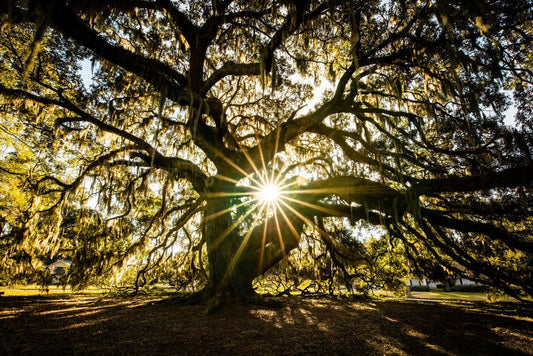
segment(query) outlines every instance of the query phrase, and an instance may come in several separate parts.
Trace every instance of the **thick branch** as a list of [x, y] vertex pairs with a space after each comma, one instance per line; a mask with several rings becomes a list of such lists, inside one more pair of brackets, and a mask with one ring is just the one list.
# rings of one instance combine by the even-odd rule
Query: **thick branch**
[[[301, 2], [296, 2], [297, 4], [296, 14], [290, 14], [278, 31], [274, 34], [268, 44], [265, 45], [263, 53], [262, 52], [265, 73], [269, 73], [271, 69], [275, 50], [280, 47], [287, 36], [292, 34], [303, 25], [317, 18], [325, 12], [328, 8], [328, 4], [322, 3], [314, 10], [307, 12], [305, 7], [310, 5], [307, 2], [303, 1]], [[291, 17], [295, 15], [295, 18]]]
[[157, 0], [156, 2], [158, 7], [159, 7], [167, 13], [174, 23], [180, 30], [190, 46], [192, 47], [196, 45], [197, 35], [199, 29], [180, 11], [177, 8], [170, 0]]
[[350, 176], [338, 176], [322, 180], [315, 181], [308, 185], [305, 190], [301, 191], [301, 194], [311, 194], [312, 198], [317, 200], [333, 194], [340, 196], [349, 198], [348, 201], [354, 201], [351, 199], [366, 199], [368, 200], [377, 198], [381, 199], [384, 198], [393, 199], [401, 195], [399, 192], [383, 184], [372, 181], [367, 179]]
[[412, 187], [412, 191], [419, 195], [424, 195], [441, 192], [456, 192], [477, 191], [498, 188], [511, 188], [523, 185], [528, 186], [533, 182], [533, 165], [505, 169], [501, 171], [488, 173], [488, 174], [463, 177], [451, 176], [453, 177], [420, 180], [419, 183]]
[[244, 63], [226, 62], [218, 69], [206, 80], [204, 85], [200, 92], [204, 96], [209, 90], [212, 87], [219, 81], [223, 78], [230, 75], [237, 76], [241, 76], [260, 75], [260, 63]]
[[326, 217], [346, 217], [355, 220], [364, 220], [374, 225], [384, 225], [388, 223], [388, 216], [374, 210], [370, 210], [361, 205], [362, 206], [354, 206], [335, 204], [330, 204], [314, 203], [311, 205], [304, 205], [301, 209], [302, 214], [307, 216]]
[[[157, 60], [140, 55], [108, 42], [95, 31], [89, 27], [87, 23], [81, 19], [68, 7], [60, 2], [56, 2], [48, 10], [48, 24], [92, 51], [97, 55], [110, 62], [114, 63], [144, 79], [159, 89], [165, 88], [170, 98], [175, 101], [184, 101], [189, 102], [190, 95], [185, 92], [188, 82], [184, 75], [176, 71], [169, 66]], [[30, 13], [24, 10], [13, 8], [11, 16], [19, 21], [40, 22], [40, 17], [39, 10], [35, 9]], [[8, 10], [2, 8], [3, 12]]]

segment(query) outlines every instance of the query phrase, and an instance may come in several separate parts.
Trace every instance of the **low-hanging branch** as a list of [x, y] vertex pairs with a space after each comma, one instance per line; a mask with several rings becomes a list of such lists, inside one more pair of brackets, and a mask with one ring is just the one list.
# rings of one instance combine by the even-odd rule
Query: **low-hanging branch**
[[61, 100], [52, 99], [33, 94], [19, 89], [8, 89], [0, 84], [0, 93], [11, 97], [28, 99], [46, 105], [55, 105], [69, 110], [80, 116], [74, 117], [62, 117], [57, 120], [57, 125], [61, 125], [65, 123], [80, 122], [87, 122], [93, 124], [103, 131], [111, 133], [128, 140], [135, 144], [136, 147], [143, 149], [149, 154], [147, 155], [137, 154], [138, 157], [153, 166], [175, 172], [178, 176], [189, 177], [194, 184], [197, 184], [199, 189], [202, 189], [205, 175], [195, 164], [177, 157], [165, 157], [144, 140], [128, 132], [106, 123], [98, 119], [84, 111], [65, 99]]
[[432, 223], [451, 229], [464, 232], [469, 232], [482, 234], [490, 237], [495, 240], [500, 240], [502, 241], [511, 248], [529, 252], [533, 252], [533, 240], [512, 234], [505, 230], [497, 227], [491, 224], [475, 221], [445, 216], [443, 212], [422, 208], [420, 212], [422, 216]]

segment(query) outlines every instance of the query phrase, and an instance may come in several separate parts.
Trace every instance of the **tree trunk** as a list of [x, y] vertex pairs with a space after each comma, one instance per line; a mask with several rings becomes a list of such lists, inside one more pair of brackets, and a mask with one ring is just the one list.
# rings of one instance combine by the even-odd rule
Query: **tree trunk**
[[[208, 300], [208, 311], [215, 308], [219, 305], [244, 301], [254, 294], [252, 283], [257, 274], [247, 266], [250, 257], [245, 255], [250, 251], [246, 248], [240, 248], [244, 238], [238, 234], [238, 227], [233, 226], [234, 222], [230, 212], [221, 213], [231, 207], [231, 200], [226, 197], [217, 197], [209, 200], [207, 205], [205, 227], [209, 277], [208, 284], [205, 292]], [[214, 190], [218, 192], [229, 192], [228, 187], [221, 186]]]
[[[209, 279], [205, 295], [208, 300], [208, 312], [221, 305], [241, 302], [249, 300], [255, 293], [252, 284], [253, 280], [285, 257], [290, 251], [298, 246], [299, 238], [303, 228], [303, 220], [297, 217], [290, 211], [279, 212], [277, 219], [271, 218], [265, 222], [267, 226], [261, 225], [256, 227], [248, 238], [239, 234], [238, 227], [230, 212], [221, 213], [231, 207], [231, 199], [224, 197], [217, 197], [209, 200], [206, 209], [205, 233], [209, 267]], [[217, 191], [229, 192], [228, 187], [219, 187]]]

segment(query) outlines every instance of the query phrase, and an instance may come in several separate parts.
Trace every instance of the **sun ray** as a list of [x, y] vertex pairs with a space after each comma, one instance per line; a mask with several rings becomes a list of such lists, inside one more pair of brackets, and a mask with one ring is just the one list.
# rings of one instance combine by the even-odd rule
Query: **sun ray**
[[[259, 142], [258, 147], [258, 148], [260, 155], [262, 165], [264, 174], [263, 181], [266, 181], [267, 177], [267, 169], [266, 165], [262, 148], [261, 144]], [[257, 140], [257, 135], [256, 138]]]
[[229, 182], [234, 184], [238, 184], [238, 180], [222, 175], [217, 173], [214, 177], [215, 178]]
[[314, 222], [300, 213], [295, 209], [293, 208], [288, 204], [282, 201], [281, 201], [285, 206], [306, 223], [316, 228], [319, 233], [324, 236], [329, 238], [330, 235], [321, 228]]
[[281, 207], [280, 207], [278, 202], [276, 202], [277, 209], [282, 215], [290, 229], [296, 239], [296, 240], [299, 244], [301, 238], [300, 237], [300, 236], [296, 230], [296, 229]]
[[281, 203], [291, 211], [298, 217], [303, 220], [303, 221], [307, 223], [311, 222], [311, 220], [310, 219], [306, 217], [295, 209], [285, 202], [281, 200], [280, 199], [280, 203]]
[[[254, 183], [259, 185], [260, 183], [247, 172], [236, 164], [236, 163], [229, 158], [225, 156], [226, 155], [220, 153], [219, 156], [220, 157], [238, 171], [245, 176], [249, 177]], [[259, 172], [251, 160], [251, 158], [243, 147], [239, 144], [239, 147], [247, 159], [251, 164], [257, 174], [259, 175]]]
[[350, 186], [343, 186], [345, 187], [322, 188], [316, 188], [297, 190], [288, 190], [283, 193], [290, 194], [346, 194], [358, 192], [364, 192], [368, 194], [377, 193], [382, 193], [383, 189], [376, 187], [362, 186], [358, 187]]
[[236, 265], [242, 253], [247, 245], [250, 238], [264, 209], [265, 205], [266, 204], [262, 204], [257, 215], [251, 225], [239, 247], [232, 259], [222, 280], [221, 285], [224, 286]]
[[[274, 183], [280, 185], [287, 179], [285, 178], [281, 178], [283, 174], [283, 171], [281, 170], [280, 169], [276, 176], [273, 180]], [[290, 184], [289, 185], [290, 187]]]
[[251, 203], [260, 199], [258, 198], [254, 198], [250, 200], [246, 200], [246, 201], [239, 204], [230, 206], [230, 207], [205, 217], [204, 220], [206, 222], [225, 214], [231, 211], [235, 208], [250, 204]]
[[[255, 163], [250, 156], [247, 150], [238, 143], [240, 149], [243, 154], [250, 164], [254, 171], [257, 175], [259, 177], [261, 177], [260, 170], [256, 167]], [[258, 185], [261, 185], [261, 182], [258, 181], [250, 175], [247, 176]], [[262, 152], [260, 144], [259, 143], [259, 148], [260, 152]]]
[[239, 225], [244, 221], [244, 219], [254, 212], [258, 206], [262, 204], [262, 203], [263, 202], [259, 201], [251, 208], [244, 214], [241, 216], [217, 238], [212, 247], [214, 249]]
[[289, 197], [288, 196], [284, 196], [283, 198], [289, 201], [308, 207], [315, 209], [315, 210], [330, 214], [338, 215], [342, 215], [342, 213], [338, 211], [321, 206], [307, 202]]
[[282, 253], [283, 259], [286, 259], [287, 257], [285, 247], [285, 245], [283, 241], [280, 227], [277, 215], [277, 209], [274, 213], [274, 216], [278, 239], [279, 240]]
[[265, 247], [266, 243], [266, 236], [268, 228], [268, 222], [267, 218], [264, 222], [263, 234], [262, 239], [260, 255], [259, 267], [258, 272], [261, 273], [263, 264]]
[[[284, 185], [280, 185], [279, 187], [280, 191], [281, 192], [285, 194], [289, 194], [291, 192], [297, 192], [295, 191], [290, 191], [284, 190], [287, 188], [296, 184], [298, 183], [296, 182], [290, 182]], [[284, 182], [280, 182], [278, 183], [282, 183]]]
[[217, 193], [204, 193], [201, 195], [207, 199], [212, 198], [232, 197], [241, 197], [253, 195], [257, 193], [258, 192], [219, 192]]

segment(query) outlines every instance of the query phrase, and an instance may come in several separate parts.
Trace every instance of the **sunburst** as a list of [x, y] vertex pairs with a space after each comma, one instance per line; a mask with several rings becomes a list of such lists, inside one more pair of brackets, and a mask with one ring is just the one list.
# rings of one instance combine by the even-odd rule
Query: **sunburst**
[[261, 189], [258, 194], [259, 199], [263, 202], [269, 204], [271, 204], [276, 201], [280, 198], [280, 188], [277, 184], [268, 183], [267, 184], [261, 187]]
[[[283, 171], [275, 169], [277, 154], [275, 154], [269, 168], [265, 162], [260, 144], [259, 146], [262, 169], [258, 169], [255, 163], [248, 154], [246, 148], [241, 148], [254, 171], [239, 183], [229, 179], [225, 180], [234, 182], [238, 185], [248, 190], [248, 192], [222, 192], [213, 197], [231, 197], [246, 196], [250, 197], [236, 206], [248, 206], [245, 212], [235, 219], [235, 223], [230, 226], [218, 239], [217, 244], [227, 237], [233, 230], [237, 229], [246, 218], [253, 217], [253, 221], [244, 235], [240, 246], [236, 252], [225, 274], [224, 281], [228, 278], [238, 262], [255, 229], [263, 224], [262, 243], [258, 264], [260, 271], [263, 264], [265, 244], [267, 235], [267, 222], [273, 218], [278, 241], [284, 258], [287, 257], [283, 238], [280, 227], [280, 223], [288, 226], [296, 241], [300, 241], [300, 237], [286, 212], [289, 212], [306, 223], [312, 225], [321, 230], [312, 220], [306, 217], [291, 205], [310, 207], [318, 211], [333, 212], [325, 208], [296, 198], [295, 194], [309, 194], [318, 193], [316, 189], [306, 189], [307, 179], [300, 176], [289, 179], [283, 177]], [[234, 211], [235, 206], [205, 217], [206, 221]], [[241, 173], [245, 173], [243, 169], [239, 167], [228, 158], [223, 158]], [[336, 188], [320, 190], [320, 194], [328, 192], [333, 194], [340, 189]], [[276, 141], [276, 151], [279, 146]], [[321, 235], [326, 232], [320, 231]]]

